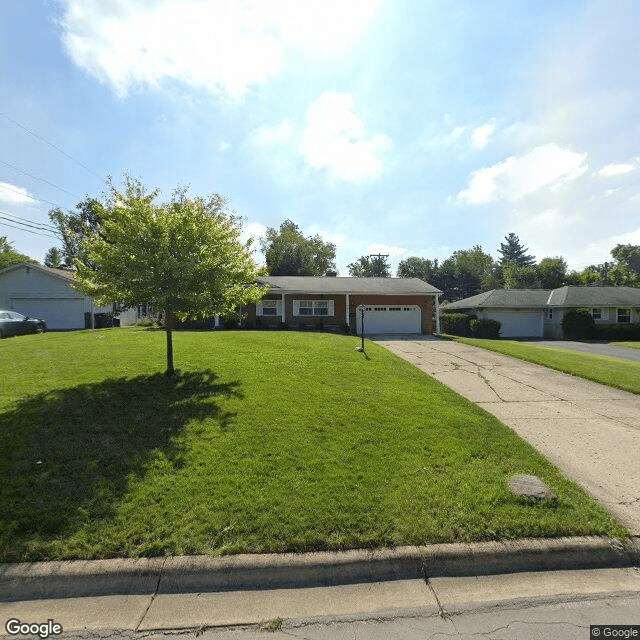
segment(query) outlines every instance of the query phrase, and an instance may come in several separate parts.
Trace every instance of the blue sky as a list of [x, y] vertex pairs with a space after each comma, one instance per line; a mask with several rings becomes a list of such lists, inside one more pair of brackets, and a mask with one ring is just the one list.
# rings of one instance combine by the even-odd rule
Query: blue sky
[[[0, 215], [46, 223], [51, 203], [69, 210], [86, 195], [99, 196], [109, 175], [119, 184], [125, 171], [168, 197], [176, 185], [189, 185], [191, 195], [223, 194], [245, 221], [245, 234], [257, 237], [289, 217], [307, 234], [318, 233], [336, 244], [339, 274], [348, 275], [347, 264], [365, 253], [388, 253], [394, 270], [400, 260], [413, 255], [444, 259], [455, 250], [480, 245], [494, 256], [506, 233], [515, 232], [536, 258], [563, 255], [573, 269], [609, 259], [609, 251], [617, 242], [640, 244], [640, 4], [635, 0], [598, 1], [380, 0], [63, 0], [0, 2]], [[17, 250], [41, 260], [55, 240], [6, 226], [0, 217], [0, 235], [7, 235]], [[21, 128], [16, 122], [64, 151], [71, 159]]]

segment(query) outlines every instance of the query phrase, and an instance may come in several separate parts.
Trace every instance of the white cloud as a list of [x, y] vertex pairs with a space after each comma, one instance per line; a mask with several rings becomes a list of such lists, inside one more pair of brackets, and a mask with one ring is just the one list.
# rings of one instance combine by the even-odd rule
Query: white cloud
[[388, 255], [391, 262], [402, 258], [407, 255], [407, 249], [403, 246], [398, 246], [376, 243], [372, 243], [367, 246], [366, 251], [366, 255], [379, 254]]
[[288, 144], [294, 134], [292, 123], [287, 120], [275, 125], [267, 125], [260, 127], [252, 132], [250, 136], [250, 140], [253, 145], [264, 149], [268, 149], [273, 146]]
[[34, 196], [25, 189], [9, 183], [0, 182], [0, 202], [15, 205], [34, 204]]
[[381, 155], [391, 148], [391, 140], [384, 134], [369, 134], [365, 132], [363, 122], [354, 112], [354, 101], [351, 94], [328, 91], [322, 94], [308, 109], [305, 129], [302, 133], [301, 152], [307, 163], [314, 168], [327, 169], [333, 178], [349, 182], [360, 183], [379, 177], [383, 170], [383, 161]]
[[482, 149], [486, 147], [495, 130], [495, 124], [487, 123], [486, 124], [476, 127], [471, 136], [471, 144], [477, 149]]
[[635, 170], [636, 166], [632, 164], [624, 164], [611, 164], [607, 165], [601, 169], [598, 173], [601, 177], [608, 178], [626, 174], [631, 172]]
[[348, 3], [332, 0], [310, 3], [297, 0], [277, 0], [273, 2], [258, 0], [97, 0], [63, 0], [65, 11], [61, 19], [64, 45], [75, 64], [114, 89], [121, 98], [132, 89], [146, 85], [156, 87], [166, 80], [178, 80], [193, 87], [238, 98], [252, 85], [261, 84], [284, 67], [293, 50], [312, 56], [331, 56], [346, 50], [375, 14], [379, 1], [352, 0]]
[[512, 156], [493, 166], [472, 172], [468, 188], [458, 194], [459, 198], [472, 204], [481, 204], [499, 200], [516, 201], [545, 187], [556, 189], [583, 174], [587, 169], [586, 154], [581, 154], [564, 149], [553, 143], [549, 143], [535, 148], [526, 154], [518, 157]]
[[254, 254], [259, 253], [259, 242], [260, 238], [265, 236], [267, 230], [266, 226], [258, 222], [253, 222], [242, 226], [240, 241], [244, 243], [252, 239], [251, 249]]
[[225, 140], [224, 140], [219, 143], [218, 150], [220, 152], [225, 152], [231, 148], [232, 147], [231, 143]]

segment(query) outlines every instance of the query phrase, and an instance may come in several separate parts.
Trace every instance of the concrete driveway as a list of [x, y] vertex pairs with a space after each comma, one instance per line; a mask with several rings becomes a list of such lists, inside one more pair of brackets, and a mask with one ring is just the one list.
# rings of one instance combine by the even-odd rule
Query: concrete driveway
[[530, 343], [536, 346], [543, 346], [555, 348], [572, 350], [587, 354], [613, 357], [640, 362], [640, 349], [617, 347], [610, 346], [605, 343], [589, 343], [573, 341], [559, 340], [546, 340], [534, 339], [530, 340], [522, 339], [518, 342]]
[[618, 390], [479, 348], [426, 336], [397, 337], [379, 336], [375, 341], [497, 417], [548, 458], [569, 477], [580, 484], [636, 535], [640, 534], [640, 396]]

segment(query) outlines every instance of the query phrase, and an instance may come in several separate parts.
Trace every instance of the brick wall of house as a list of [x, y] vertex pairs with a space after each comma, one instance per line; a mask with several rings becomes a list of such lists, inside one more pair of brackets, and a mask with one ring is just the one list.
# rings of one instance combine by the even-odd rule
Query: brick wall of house
[[[339, 328], [346, 323], [346, 296], [342, 294], [286, 294], [285, 299], [285, 322], [291, 328], [295, 329], [310, 325], [317, 325], [322, 322], [323, 326]], [[434, 309], [433, 297], [421, 295], [408, 296], [404, 295], [349, 295], [349, 323], [352, 333], [355, 333], [356, 321], [356, 308], [359, 304], [374, 305], [418, 305], [421, 309], [422, 333], [433, 334], [435, 330]], [[293, 300], [332, 300], [334, 304], [334, 316], [293, 316]], [[276, 328], [282, 321], [282, 316], [256, 316], [255, 305], [251, 304], [242, 310], [246, 315], [246, 326], [255, 327], [258, 321], [261, 326]], [[281, 294], [268, 294], [262, 299], [281, 301]]]

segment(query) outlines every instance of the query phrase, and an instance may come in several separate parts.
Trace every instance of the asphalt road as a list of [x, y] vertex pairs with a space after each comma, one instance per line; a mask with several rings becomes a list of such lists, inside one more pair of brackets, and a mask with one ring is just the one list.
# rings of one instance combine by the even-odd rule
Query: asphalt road
[[[62, 640], [91, 640], [99, 638], [105, 640], [283, 640], [479, 640], [522, 640], [526, 639], [547, 640], [590, 640], [590, 625], [634, 625], [640, 630], [640, 595], [611, 595], [589, 599], [577, 599], [535, 604], [525, 602], [515, 605], [493, 607], [483, 610], [468, 611], [441, 616], [437, 614], [396, 615], [346, 621], [329, 618], [312, 621], [277, 621], [270, 623], [274, 630], [269, 630], [269, 623], [249, 627], [197, 628], [177, 630], [162, 630], [139, 632], [123, 629], [78, 631], [50, 637]], [[26, 636], [2, 636], [14, 638]]]
[[187, 640], [322, 640], [326, 639], [347, 640], [432, 640], [484, 638], [500, 640], [549, 639], [588, 640], [590, 625], [640, 625], [640, 570], [628, 568], [557, 572], [549, 571], [473, 577], [425, 579], [310, 589], [180, 594], [159, 596], [139, 607], [136, 596], [120, 596], [0, 603], [0, 638], [38, 637], [6, 634], [5, 625], [10, 618], [26, 624], [51, 622], [63, 626], [62, 634], [48, 636], [62, 640], [103, 638], [123, 640], [181, 638]]

